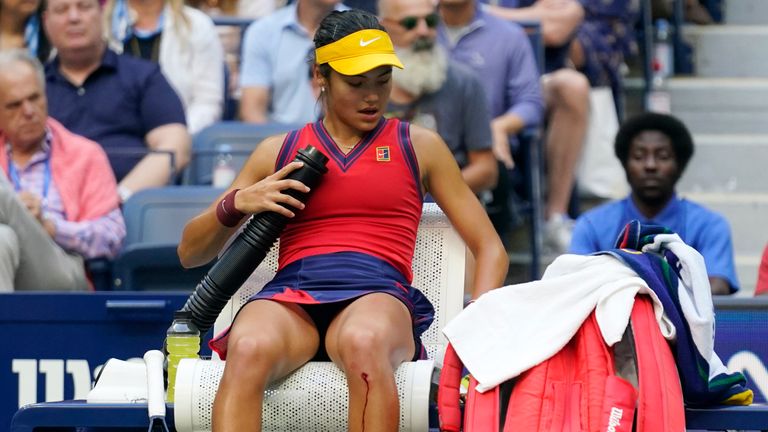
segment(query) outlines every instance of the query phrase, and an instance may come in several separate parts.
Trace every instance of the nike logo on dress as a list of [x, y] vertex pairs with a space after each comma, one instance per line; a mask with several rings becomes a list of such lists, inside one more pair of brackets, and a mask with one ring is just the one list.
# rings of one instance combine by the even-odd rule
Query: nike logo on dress
[[359, 43], [361, 47], [364, 47], [380, 39], [382, 37], [376, 37], [376, 38], [366, 41], [365, 41], [362, 39], [360, 39]]

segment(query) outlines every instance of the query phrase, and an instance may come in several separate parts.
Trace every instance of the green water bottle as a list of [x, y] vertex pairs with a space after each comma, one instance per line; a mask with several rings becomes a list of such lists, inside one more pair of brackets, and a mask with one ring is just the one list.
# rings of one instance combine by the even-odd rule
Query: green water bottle
[[176, 375], [179, 363], [183, 358], [199, 358], [200, 340], [200, 333], [198, 329], [192, 321], [192, 312], [187, 310], [175, 311], [172, 325], [168, 328], [166, 339], [168, 383], [167, 398], [168, 402], [174, 402], [174, 396]]

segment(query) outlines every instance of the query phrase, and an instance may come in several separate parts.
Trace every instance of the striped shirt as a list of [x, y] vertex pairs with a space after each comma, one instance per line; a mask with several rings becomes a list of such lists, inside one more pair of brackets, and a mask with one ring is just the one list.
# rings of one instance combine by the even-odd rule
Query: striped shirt
[[50, 171], [47, 164], [51, 156], [51, 135], [48, 131], [40, 149], [33, 155], [25, 166], [19, 166], [12, 162], [10, 144], [5, 144], [9, 162], [14, 168], [9, 167], [9, 172], [15, 171], [16, 176], [10, 175], [10, 180], [13, 184], [16, 192], [26, 191], [39, 197], [42, 201], [41, 210], [43, 217], [51, 221], [55, 227], [54, 241], [66, 251], [80, 255], [87, 259], [99, 257], [114, 258], [120, 250], [126, 229], [121, 210], [117, 208], [97, 219], [82, 221], [71, 221], [67, 220], [61, 196], [55, 184], [50, 176]]

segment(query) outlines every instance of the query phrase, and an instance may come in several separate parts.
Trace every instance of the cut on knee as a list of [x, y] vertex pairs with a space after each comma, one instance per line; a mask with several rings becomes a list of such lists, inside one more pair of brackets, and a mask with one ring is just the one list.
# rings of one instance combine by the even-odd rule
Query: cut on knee
[[361, 377], [365, 385], [365, 395], [364, 400], [361, 430], [364, 431], [365, 429], [365, 424], [366, 412], [368, 407], [368, 403], [370, 390], [370, 384], [368, 380], [368, 374], [362, 371]]

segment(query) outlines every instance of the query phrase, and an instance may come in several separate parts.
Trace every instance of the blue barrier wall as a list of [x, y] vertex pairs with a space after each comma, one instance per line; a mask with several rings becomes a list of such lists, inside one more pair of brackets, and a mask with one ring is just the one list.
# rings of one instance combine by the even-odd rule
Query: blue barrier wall
[[[125, 292], [88, 292], [84, 293], [24, 293], [0, 294], [0, 333], [6, 338], [0, 353], [0, 430], [9, 430], [12, 416], [20, 406], [29, 403], [70, 399], [85, 399], [95, 377], [103, 364], [112, 357], [124, 360], [135, 358], [141, 359], [147, 350], [162, 348], [165, 333], [172, 319], [173, 312], [183, 306], [190, 293], [175, 292], [161, 293]], [[207, 347], [203, 354], [211, 355]]]
[[[20, 406], [28, 403], [85, 398], [99, 369], [109, 358], [140, 359], [147, 350], [160, 348], [174, 311], [180, 308], [188, 297], [188, 293], [172, 292], [97, 292], [60, 294], [42, 293], [0, 294], [0, 332], [6, 341], [0, 353], [0, 430], [8, 430], [13, 415]], [[750, 387], [755, 391], [756, 401], [765, 402], [768, 395], [768, 299], [716, 299], [717, 312], [716, 351], [730, 369], [743, 371], [748, 377]], [[211, 355], [205, 343], [203, 355]]]
[[755, 392], [755, 402], [765, 403], [768, 399], [768, 332], [768, 298], [717, 298], [715, 302], [716, 306], [716, 320], [715, 351], [727, 366], [732, 370], [745, 372], [749, 387]]

